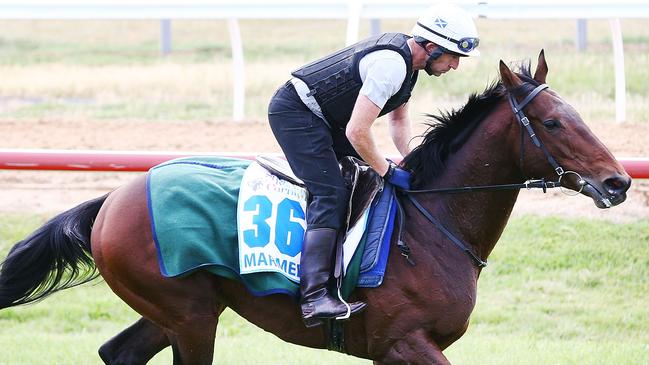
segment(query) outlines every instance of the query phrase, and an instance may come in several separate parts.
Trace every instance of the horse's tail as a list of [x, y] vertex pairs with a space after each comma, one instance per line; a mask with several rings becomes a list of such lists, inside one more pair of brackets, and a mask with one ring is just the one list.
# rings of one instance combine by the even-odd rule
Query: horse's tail
[[76, 286], [92, 280], [97, 277], [98, 273], [91, 254], [90, 237], [93, 223], [108, 194], [99, 198], [85, 202], [53, 218], [25, 239], [15, 244], [4, 261], [0, 266], [0, 309], [37, 301], [42, 299], [57, 291]]

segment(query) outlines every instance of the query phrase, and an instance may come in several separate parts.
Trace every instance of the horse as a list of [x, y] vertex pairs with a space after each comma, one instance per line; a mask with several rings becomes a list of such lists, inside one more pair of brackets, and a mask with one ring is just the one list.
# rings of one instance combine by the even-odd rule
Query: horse
[[[398, 220], [403, 229], [393, 234], [384, 282], [378, 288], [355, 288], [349, 300], [367, 302], [366, 310], [343, 323], [341, 331], [346, 341], [339, 350], [353, 356], [373, 360], [375, 364], [450, 364], [443, 351], [466, 332], [476, 300], [476, 287], [482, 268], [505, 228], [521, 187], [529, 187], [532, 180], [539, 187], [561, 186], [592, 198], [597, 208], [607, 208], [623, 203], [632, 179], [586, 125], [575, 109], [545, 84], [548, 67], [542, 50], [533, 76], [529, 62], [521, 62], [515, 72], [501, 60], [499, 64], [500, 79], [488, 85], [481, 94], [473, 93], [464, 107], [432, 117], [421, 143], [400, 164], [412, 173], [412, 191], [403, 192], [398, 199], [404, 214]], [[145, 190], [146, 176], [141, 176], [105, 195], [61, 213], [11, 249], [0, 271], [0, 309], [40, 300], [53, 293], [102, 276], [113, 292], [143, 317], [100, 347], [99, 355], [106, 364], [144, 364], [165, 347], [172, 346], [174, 364], [211, 364], [214, 357], [214, 342], [219, 316], [227, 306], [259, 327], [291, 343], [317, 348], [327, 347], [330, 326], [304, 327], [296, 301], [286, 295], [253, 296], [241, 282], [200, 271], [182, 277], [164, 278], [160, 271], [151, 230]], [[408, 258], [403, 256], [403, 242], [408, 245]]]

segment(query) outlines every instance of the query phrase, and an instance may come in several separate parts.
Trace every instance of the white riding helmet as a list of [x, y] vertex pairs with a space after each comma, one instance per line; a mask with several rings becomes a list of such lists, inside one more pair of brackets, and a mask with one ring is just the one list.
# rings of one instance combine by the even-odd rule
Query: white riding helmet
[[428, 8], [418, 20], [412, 31], [412, 35], [424, 38], [455, 53], [466, 56], [477, 56], [481, 53], [476, 49], [479, 44], [479, 40], [477, 30], [471, 15], [461, 8], [453, 5], [439, 5]]

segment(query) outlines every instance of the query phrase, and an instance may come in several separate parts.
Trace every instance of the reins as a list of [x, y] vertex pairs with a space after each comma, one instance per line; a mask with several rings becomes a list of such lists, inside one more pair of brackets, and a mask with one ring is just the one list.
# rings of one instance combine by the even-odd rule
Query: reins
[[407, 197], [420, 212], [432, 223], [450, 239], [453, 243], [470, 257], [471, 257], [478, 267], [481, 268], [487, 266], [487, 262], [479, 257], [466, 245], [454, 235], [428, 212], [412, 195], [406, 195]]
[[561, 181], [547, 181], [544, 179], [538, 179], [536, 180], [529, 180], [523, 183], [473, 186], [454, 188], [439, 188], [415, 190], [400, 190], [404, 193], [411, 194], [434, 193], [465, 193], [485, 191], [512, 190], [528, 189], [529, 190], [537, 188], [543, 189], [544, 194], [549, 189], [561, 187]]
[[[581, 188], [578, 193], [583, 189], [585, 183], [578, 173], [571, 171], [565, 171], [556, 161], [536, 134], [523, 110], [540, 92], [548, 88], [547, 84], [541, 84], [534, 89], [519, 104], [511, 93], [507, 95], [513, 113], [521, 126], [521, 149], [520, 162], [522, 170], [524, 156], [524, 131], [527, 131], [534, 145], [542, 150], [547, 160], [559, 177], [557, 181], [548, 181], [541, 179], [528, 180], [523, 183], [473, 186], [454, 188], [443, 188], [412, 190], [400, 190], [400, 194], [405, 195], [417, 210], [432, 223], [455, 245], [469, 256], [479, 268], [487, 266], [487, 261], [482, 259], [434, 217], [418, 201], [413, 195], [427, 193], [465, 193], [487, 191], [531, 189], [538, 188], [542, 189], [545, 194], [548, 189], [561, 187], [561, 180], [567, 174], [574, 174], [578, 177]], [[414, 266], [414, 262], [411, 257], [411, 251], [407, 244], [402, 240], [403, 226], [405, 219], [405, 212], [398, 196], [396, 200], [398, 206], [400, 221], [397, 241], [397, 245], [404, 257]]]

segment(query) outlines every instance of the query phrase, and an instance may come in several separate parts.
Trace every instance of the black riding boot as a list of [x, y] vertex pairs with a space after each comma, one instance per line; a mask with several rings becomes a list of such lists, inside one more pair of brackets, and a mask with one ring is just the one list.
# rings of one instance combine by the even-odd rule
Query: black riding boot
[[[344, 316], [347, 312], [347, 306], [337, 298], [328, 293], [328, 284], [332, 271], [334, 253], [337, 234], [336, 230], [328, 228], [307, 229], [303, 242], [300, 267], [301, 273], [300, 281], [301, 301], [301, 309], [304, 322], [307, 327], [312, 327], [322, 324], [324, 320]], [[366, 304], [361, 302], [350, 303], [352, 315], [366, 308]]]

